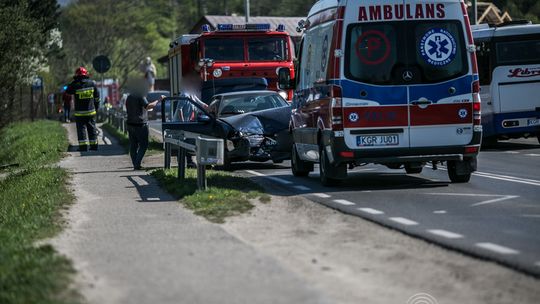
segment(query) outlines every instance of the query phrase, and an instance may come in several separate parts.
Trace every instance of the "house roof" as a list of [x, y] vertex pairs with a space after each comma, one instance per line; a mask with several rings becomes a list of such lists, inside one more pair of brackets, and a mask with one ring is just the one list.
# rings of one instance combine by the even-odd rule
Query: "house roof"
[[[502, 12], [497, 6], [492, 3], [486, 2], [477, 2], [477, 23], [479, 24], [483, 23], [494, 24], [498, 24], [512, 20], [511, 16], [506, 12]], [[469, 0], [468, 5], [468, 12], [469, 16], [472, 16], [472, 6]]]
[[[261, 16], [257, 16], [253, 17], [250, 17], [250, 23], [266, 23], [270, 24], [272, 29], [276, 29], [279, 24], [284, 24], [286, 32], [293, 38], [301, 36], [301, 33], [296, 32], [296, 28], [298, 25], [298, 21], [306, 17], [283, 17]], [[197, 22], [191, 30], [189, 34], [196, 34], [202, 32], [201, 26], [204, 24], [209, 24], [214, 31], [218, 24], [245, 24], [245, 16], [234, 16], [212, 15], [205, 15]]]

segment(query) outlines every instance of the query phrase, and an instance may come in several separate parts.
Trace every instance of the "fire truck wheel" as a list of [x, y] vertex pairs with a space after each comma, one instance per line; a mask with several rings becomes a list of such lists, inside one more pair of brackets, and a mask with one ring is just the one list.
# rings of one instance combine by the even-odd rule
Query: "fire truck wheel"
[[447, 164], [448, 175], [452, 183], [466, 183], [470, 180], [472, 172], [462, 173], [464, 172], [458, 172], [460, 171], [458, 167], [465, 165], [463, 162], [453, 161], [448, 161]]
[[313, 163], [304, 161], [299, 157], [294, 144], [293, 144], [292, 148], [291, 157], [291, 169], [294, 176], [301, 177], [306, 176], [310, 173], [309, 172], [313, 171]]
[[[322, 185], [327, 187], [336, 186], [342, 180], [334, 178], [330, 171], [336, 171], [332, 173], [337, 173], [340, 171], [345, 170], [345, 173], [341, 175], [346, 175], [347, 166], [341, 165], [338, 167], [334, 167], [329, 161], [326, 150], [321, 146], [319, 154], [319, 162], [320, 178]], [[339, 172], [340, 174], [344, 172]]]

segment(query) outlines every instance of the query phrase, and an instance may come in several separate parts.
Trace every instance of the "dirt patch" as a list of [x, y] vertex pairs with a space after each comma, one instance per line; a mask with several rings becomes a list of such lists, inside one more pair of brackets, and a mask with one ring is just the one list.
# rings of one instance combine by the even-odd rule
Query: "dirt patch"
[[223, 226], [226, 231], [261, 251], [273, 257], [325, 294], [336, 303], [406, 303], [409, 298], [420, 293], [427, 293], [441, 303], [540, 303], [540, 285], [538, 280], [490, 262], [478, 260], [405, 235], [353, 216], [346, 215], [300, 197], [281, 197], [273, 196], [270, 204], [257, 203], [255, 208], [249, 214], [229, 219]]

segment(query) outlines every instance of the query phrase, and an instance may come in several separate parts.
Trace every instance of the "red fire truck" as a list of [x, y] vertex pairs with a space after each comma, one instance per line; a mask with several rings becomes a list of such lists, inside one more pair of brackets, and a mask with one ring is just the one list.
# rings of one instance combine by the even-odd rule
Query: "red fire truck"
[[270, 24], [218, 24], [216, 30], [211, 31], [209, 25], [203, 25], [203, 32], [199, 35], [182, 35], [170, 44], [169, 57], [169, 68], [172, 97], [181, 93], [194, 94], [206, 102], [216, 91], [216, 87], [236, 84], [240, 90], [248, 85], [250, 81], [265, 80], [268, 89], [277, 91], [288, 100], [292, 100], [292, 90], [280, 90], [277, 85], [278, 69], [287, 67], [290, 71], [291, 78], [294, 78], [294, 68], [293, 64], [294, 52], [292, 40], [286, 31], [284, 25], [279, 25], [275, 30], [271, 29]]

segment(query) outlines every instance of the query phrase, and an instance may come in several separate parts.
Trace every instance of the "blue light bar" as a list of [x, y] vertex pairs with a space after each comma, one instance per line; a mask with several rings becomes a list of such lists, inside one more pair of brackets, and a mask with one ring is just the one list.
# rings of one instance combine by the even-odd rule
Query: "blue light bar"
[[210, 32], [210, 26], [207, 24], [203, 24], [205, 25], [202, 25], [201, 30], [202, 28], [202, 32]]
[[276, 30], [276, 31], [283, 32], [285, 31], [285, 25], [283, 24], [279, 24]]
[[217, 30], [220, 31], [269, 31], [270, 29], [270, 24], [218, 24], [217, 26]]

